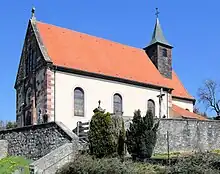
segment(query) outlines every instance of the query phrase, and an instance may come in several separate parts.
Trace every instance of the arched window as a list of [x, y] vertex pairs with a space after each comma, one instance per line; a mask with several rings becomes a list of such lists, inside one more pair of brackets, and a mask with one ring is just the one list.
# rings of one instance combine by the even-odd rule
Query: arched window
[[120, 114], [121, 116], [122, 112], [122, 98], [120, 94], [114, 94], [114, 98], [113, 101], [114, 107], [113, 105], [114, 109], [113, 107], [114, 114]]
[[153, 115], [154, 117], [155, 115], [155, 105], [154, 101], [150, 99], [149, 101], [148, 99], [148, 112], [150, 109]]
[[74, 115], [77, 116], [84, 116], [84, 93], [83, 89], [77, 87], [77, 88], [74, 89]]

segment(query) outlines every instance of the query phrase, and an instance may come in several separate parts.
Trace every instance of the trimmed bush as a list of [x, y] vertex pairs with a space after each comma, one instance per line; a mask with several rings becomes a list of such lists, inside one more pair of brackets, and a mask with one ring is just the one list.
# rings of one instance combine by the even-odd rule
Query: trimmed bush
[[100, 159], [94, 158], [88, 155], [80, 155], [76, 157], [76, 159], [72, 162], [67, 164], [60, 169], [58, 170], [56, 174], [165, 174], [165, 168], [160, 166], [147, 164], [143, 163], [134, 163], [130, 161], [122, 162], [117, 158], [104, 158]]
[[152, 155], [156, 142], [157, 136], [156, 138], [158, 128], [159, 126], [159, 121], [155, 123], [154, 124], [154, 119], [153, 115], [151, 111], [148, 111], [145, 116], [146, 117], [141, 117], [141, 113], [140, 110], [138, 110], [134, 112], [134, 116], [129, 128], [126, 133], [127, 140], [126, 141], [128, 151], [131, 155], [134, 161], [137, 158], [141, 159], [150, 158]]
[[89, 145], [90, 153], [98, 158], [100, 158], [110, 156], [110, 157], [117, 156], [123, 156], [124, 152], [124, 140], [125, 136], [124, 123], [122, 117], [118, 116], [113, 116], [111, 117], [109, 113], [105, 113], [100, 111], [97, 111], [92, 118], [90, 124], [90, 129], [88, 133]]

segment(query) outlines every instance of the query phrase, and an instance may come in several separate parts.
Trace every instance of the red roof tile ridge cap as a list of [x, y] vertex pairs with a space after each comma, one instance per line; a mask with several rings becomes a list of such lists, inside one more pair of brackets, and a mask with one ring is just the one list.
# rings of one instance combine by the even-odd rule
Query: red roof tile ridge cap
[[[191, 95], [185, 87], [182, 82], [179, 78], [176, 72], [173, 70], [173, 72], [182, 86], [188, 95], [188, 96], [192, 97], [190, 98], [188, 99], [194, 99], [194, 97], [192, 96]], [[189, 97], [185, 97], [187, 98]]]
[[92, 38], [97, 39], [109, 42], [110, 43], [118, 44], [119, 45], [129, 47], [136, 50], [140, 51], [144, 51], [143, 49], [139, 48], [129, 45], [124, 44], [116, 41], [114, 41], [104, 38], [97, 36], [91, 34], [78, 31], [72, 29], [59, 26], [52, 24], [47, 23], [40, 21], [36, 21], [36, 23], [40, 23], [42, 24], [51, 26], [66, 30], [70, 31], [71, 32], [76, 32], [80, 34], [86, 35], [90, 37], [94, 37]]

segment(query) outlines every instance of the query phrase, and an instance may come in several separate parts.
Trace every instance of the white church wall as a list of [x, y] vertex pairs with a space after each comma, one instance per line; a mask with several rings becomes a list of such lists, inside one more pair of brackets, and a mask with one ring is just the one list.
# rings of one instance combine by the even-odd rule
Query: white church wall
[[193, 112], [193, 106], [194, 106], [192, 101], [189, 101], [182, 99], [173, 98], [172, 101], [172, 103], [184, 109], [189, 109], [190, 112]]
[[[90, 120], [93, 114], [93, 110], [98, 107], [98, 100], [101, 100], [101, 107], [108, 112], [113, 113], [113, 94], [118, 93], [122, 96], [123, 106], [123, 116], [133, 116], [134, 110], [140, 109], [142, 114], [145, 114], [147, 110], [147, 103], [150, 98], [155, 102], [155, 113], [157, 117], [159, 114], [159, 101], [157, 96], [161, 92], [158, 90], [141, 87], [122, 83], [106, 80], [84, 76], [72, 74], [68, 74], [63, 72], [56, 72], [55, 79], [55, 120], [63, 122], [66, 125], [71, 129], [75, 128], [77, 121], [86, 121]], [[74, 116], [74, 100], [73, 92], [76, 87], [80, 87], [84, 90], [85, 102], [85, 111], [84, 109], [85, 117], [78, 117]], [[165, 115], [167, 116], [167, 98], [167, 92], [163, 98], [162, 107], [162, 116]]]

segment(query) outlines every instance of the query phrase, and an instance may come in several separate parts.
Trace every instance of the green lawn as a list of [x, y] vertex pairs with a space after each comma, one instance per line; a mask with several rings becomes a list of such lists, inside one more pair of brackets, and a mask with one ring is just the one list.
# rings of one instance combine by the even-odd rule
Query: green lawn
[[29, 174], [29, 165], [31, 161], [24, 159], [26, 158], [15, 156], [9, 156], [11, 157], [7, 157], [0, 160], [0, 174], [10, 174], [21, 167], [24, 169], [24, 174]]

